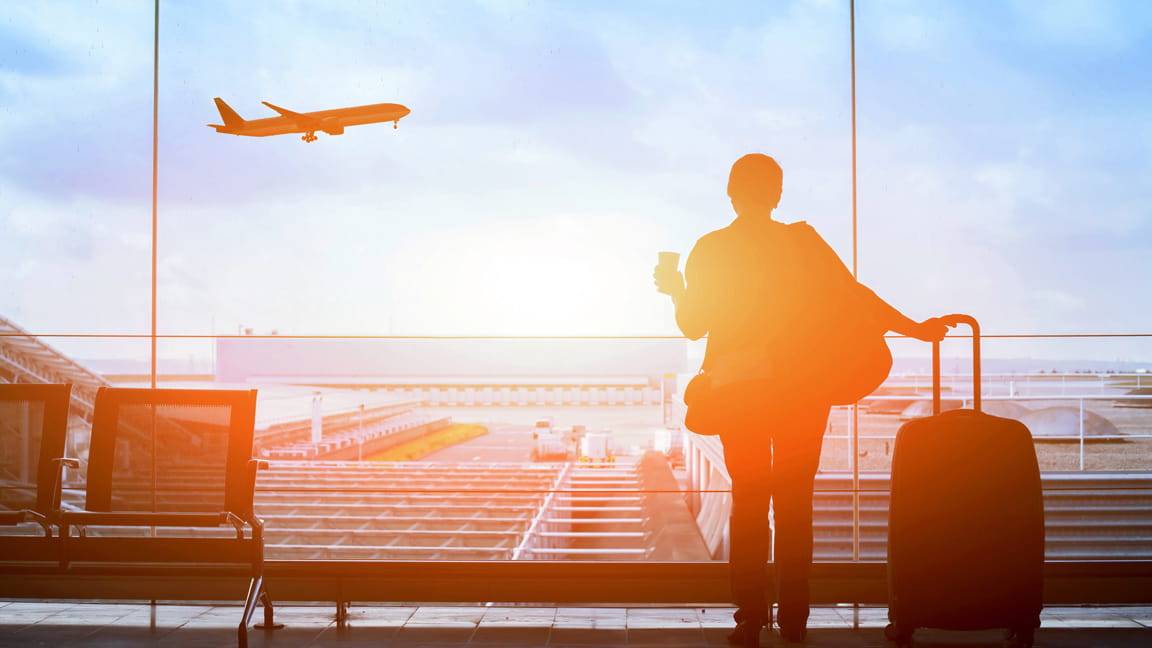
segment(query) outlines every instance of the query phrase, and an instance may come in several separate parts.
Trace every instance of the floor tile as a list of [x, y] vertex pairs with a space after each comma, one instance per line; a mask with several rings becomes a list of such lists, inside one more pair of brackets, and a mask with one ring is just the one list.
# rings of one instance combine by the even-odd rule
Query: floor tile
[[412, 646], [451, 643], [457, 644], [467, 642], [476, 630], [475, 626], [413, 625], [409, 624], [402, 627], [393, 637], [394, 644]]
[[627, 640], [629, 646], [683, 646], [700, 645], [705, 642], [702, 629], [697, 625], [696, 627], [675, 627], [655, 628], [651, 627], [627, 629]]
[[484, 608], [436, 607], [419, 607], [409, 618], [406, 625], [467, 625], [474, 626], [480, 622], [485, 612]]
[[553, 608], [487, 608], [481, 621], [481, 625], [504, 626], [550, 626], [554, 623], [557, 611]]
[[626, 644], [628, 639], [627, 630], [622, 627], [618, 628], [564, 627], [553, 627], [549, 639], [549, 646], [613, 646]]
[[480, 625], [470, 639], [469, 645], [512, 646], [544, 646], [548, 641], [552, 628], [546, 625], [540, 626], [490, 626]]
[[[731, 608], [612, 608], [582, 607], [578, 608], [450, 606], [363, 606], [350, 607], [347, 626], [338, 629], [334, 621], [334, 608], [327, 606], [277, 606], [276, 616], [288, 626], [275, 632], [248, 629], [249, 645], [254, 648], [443, 648], [450, 646], [572, 648], [608, 647], [657, 648], [680, 645], [685, 648], [724, 647], [733, 624]], [[71, 648], [189, 648], [235, 645], [240, 608], [234, 605], [214, 606], [4, 601], [0, 603], [0, 648], [63, 646]], [[1152, 606], [1127, 607], [1070, 607], [1046, 609], [1036, 639], [1039, 648], [1146, 648], [1152, 644]], [[892, 648], [882, 637], [888, 611], [880, 607], [814, 607], [806, 645], [812, 648]], [[998, 648], [1003, 644], [998, 630], [970, 634], [923, 629], [917, 632], [917, 648]], [[762, 647], [783, 646], [774, 632], [762, 633]]]

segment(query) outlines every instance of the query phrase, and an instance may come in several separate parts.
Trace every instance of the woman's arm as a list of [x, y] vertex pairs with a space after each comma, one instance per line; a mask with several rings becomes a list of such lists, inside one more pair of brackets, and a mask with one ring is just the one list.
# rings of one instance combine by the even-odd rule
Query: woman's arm
[[914, 321], [889, 304], [868, 287], [859, 284], [876, 306], [879, 316], [879, 320], [886, 329], [903, 335], [930, 342], [939, 341], [946, 335], [949, 326], [938, 318], [932, 318], [919, 322]]
[[810, 253], [817, 256], [815, 267], [825, 268], [830, 274], [828, 281], [832, 284], [843, 283], [853, 284], [865, 294], [860, 303], [869, 305], [875, 309], [878, 320], [886, 330], [925, 341], [939, 341], [944, 337], [949, 327], [938, 318], [931, 318], [922, 322], [917, 322], [908, 317], [881, 298], [868, 287], [858, 282], [851, 272], [835, 252], [810, 225], [804, 223], [799, 226], [811, 239], [809, 244]]

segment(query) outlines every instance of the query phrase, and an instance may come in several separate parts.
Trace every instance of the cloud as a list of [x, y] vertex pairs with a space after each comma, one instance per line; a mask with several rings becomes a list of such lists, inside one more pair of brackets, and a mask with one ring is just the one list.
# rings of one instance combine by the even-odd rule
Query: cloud
[[0, 24], [0, 82], [6, 87], [13, 82], [13, 77], [38, 76], [47, 76], [66, 73], [70, 68], [64, 60], [33, 35], [16, 28], [12, 23]]
[[14, 318], [30, 330], [45, 332], [140, 332], [147, 328], [149, 250], [146, 230], [138, 226], [147, 222], [147, 212], [131, 215], [118, 205], [89, 199], [71, 201], [62, 209], [61, 204], [7, 185], [0, 185], [3, 207], [0, 212], [0, 257], [9, 261], [0, 266], [0, 313]]
[[1152, 10], [1142, 3], [1134, 3], [1121, 0], [1048, 0], [1039, 11], [1034, 3], [1016, 0], [1011, 5], [1024, 33], [1046, 45], [1060, 47], [1073, 47], [1086, 52], [1117, 51], [1131, 47], [1152, 32]]

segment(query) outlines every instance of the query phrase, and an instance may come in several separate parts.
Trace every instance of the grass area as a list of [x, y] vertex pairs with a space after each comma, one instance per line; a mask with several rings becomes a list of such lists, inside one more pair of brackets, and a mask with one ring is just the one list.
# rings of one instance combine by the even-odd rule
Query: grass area
[[488, 428], [483, 425], [456, 423], [419, 438], [366, 458], [369, 461], [411, 461], [419, 459], [433, 452], [488, 433]]

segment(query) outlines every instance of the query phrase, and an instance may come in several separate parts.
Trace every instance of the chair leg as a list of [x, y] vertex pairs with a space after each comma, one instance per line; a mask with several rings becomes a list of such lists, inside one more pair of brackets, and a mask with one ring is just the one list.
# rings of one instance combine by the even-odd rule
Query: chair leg
[[263, 585], [262, 576], [255, 576], [251, 579], [248, 592], [246, 597], [241, 621], [238, 628], [238, 644], [239, 648], [247, 648], [247, 627], [253, 615], [260, 594], [263, 590]]
[[274, 610], [269, 596], [266, 589], [262, 589], [259, 596], [259, 600], [263, 607], [264, 611], [264, 618], [263, 622], [255, 625], [255, 628], [266, 630], [282, 629], [285, 625], [281, 623], [275, 623], [274, 618]]

